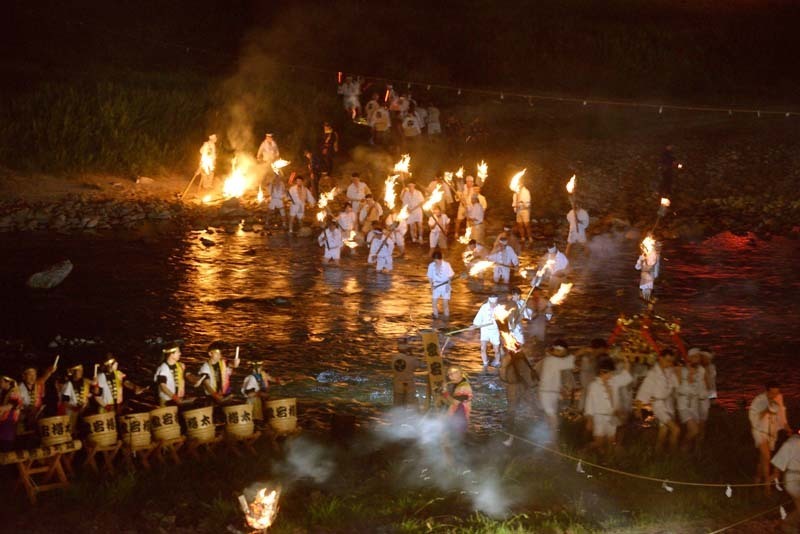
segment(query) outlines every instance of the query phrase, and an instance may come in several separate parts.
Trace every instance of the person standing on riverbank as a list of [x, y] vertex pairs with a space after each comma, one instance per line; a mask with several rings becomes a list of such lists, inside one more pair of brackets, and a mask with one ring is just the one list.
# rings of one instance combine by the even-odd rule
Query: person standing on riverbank
[[180, 347], [176, 344], [165, 347], [162, 351], [164, 356], [164, 360], [155, 371], [154, 379], [158, 392], [158, 400], [161, 407], [166, 406], [170, 401], [175, 405], [180, 405], [185, 396], [185, 382], [186, 378], [183, 364], [179, 362], [181, 355]]
[[786, 440], [771, 461], [776, 470], [784, 474], [784, 486], [788, 494], [792, 497], [795, 507], [794, 511], [786, 517], [783, 527], [783, 531], [787, 533], [795, 533], [800, 532], [800, 435], [793, 435]]
[[263, 402], [269, 398], [269, 386], [271, 382], [277, 382], [281, 385], [282, 381], [276, 379], [266, 372], [265, 367], [265, 362], [260, 361], [252, 362], [251, 373], [244, 378], [241, 390], [242, 395], [247, 399], [247, 403], [251, 405], [253, 410], [253, 420], [260, 423], [264, 423]]
[[21, 421], [22, 431], [36, 431], [36, 423], [40, 417], [44, 408], [44, 400], [46, 384], [47, 380], [55, 373], [56, 369], [55, 364], [45, 370], [41, 377], [37, 377], [37, 369], [34, 367], [28, 367], [24, 369], [22, 376], [22, 381], [19, 385], [20, 397], [22, 401], [21, 412]]
[[[778, 435], [781, 430], [785, 430], [791, 436], [792, 430], [788, 423], [783, 397], [778, 382], [771, 381], [766, 384], [765, 391], [755, 397], [751, 403], [748, 412], [752, 434], [759, 456], [755, 481], [769, 484], [771, 480], [770, 471], [770, 457], [775, 448]], [[768, 484], [765, 488], [767, 495], [771, 491]]]
[[60, 392], [59, 414], [69, 416], [73, 434], [77, 434], [78, 428], [77, 424], [79, 416], [83, 414], [87, 409], [91, 401], [93, 384], [91, 379], [84, 378], [84, 372], [83, 365], [79, 364], [68, 369], [67, 374], [68, 379], [64, 384]]
[[650, 404], [659, 425], [655, 450], [657, 454], [661, 452], [668, 434], [670, 451], [675, 451], [680, 435], [680, 428], [675, 419], [675, 408], [674, 395], [677, 384], [676, 376], [672, 369], [674, 362], [674, 352], [670, 349], [664, 349], [658, 357], [657, 362], [647, 373], [636, 394], [635, 401], [637, 418], [641, 418], [641, 408], [643, 404]]
[[103, 372], [98, 375], [97, 380], [97, 390], [95, 394], [95, 400], [99, 407], [99, 412], [113, 412], [120, 414], [122, 411], [124, 399], [124, 389], [129, 389], [138, 395], [145, 390], [137, 386], [129, 380], [126, 379], [126, 375], [119, 370], [117, 361], [110, 353], [103, 364]]
[[619, 393], [621, 388], [628, 386], [634, 380], [629, 371], [629, 360], [623, 359], [624, 367], [617, 373], [614, 361], [606, 353], [602, 353], [597, 356], [596, 362], [597, 375], [588, 385], [585, 392], [584, 414], [592, 421], [591, 430], [593, 439], [588, 449], [609, 449], [614, 445], [617, 434], [618, 428], [622, 421], [622, 409]]

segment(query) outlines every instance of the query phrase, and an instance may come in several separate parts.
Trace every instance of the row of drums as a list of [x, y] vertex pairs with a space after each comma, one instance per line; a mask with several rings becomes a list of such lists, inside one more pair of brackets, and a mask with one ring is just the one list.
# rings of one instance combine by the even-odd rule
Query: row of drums
[[[168, 441], [176, 439], [182, 435], [177, 406], [170, 406], [146, 412], [117, 416], [112, 412], [88, 416], [82, 418], [87, 431], [86, 440], [97, 446], [112, 446], [120, 439], [133, 450], [149, 446], [153, 438], [158, 441]], [[247, 439], [255, 433], [252, 404], [240, 404], [222, 407], [225, 421], [224, 433], [228, 439]], [[277, 435], [286, 435], [297, 431], [296, 398], [271, 400], [265, 403], [268, 423]], [[216, 438], [216, 427], [213, 420], [213, 406], [181, 411], [188, 438], [204, 444]], [[72, 430], [69, 416], [42, 418], [38, 423], [42, 446], [49, 446], [72, 441]]]

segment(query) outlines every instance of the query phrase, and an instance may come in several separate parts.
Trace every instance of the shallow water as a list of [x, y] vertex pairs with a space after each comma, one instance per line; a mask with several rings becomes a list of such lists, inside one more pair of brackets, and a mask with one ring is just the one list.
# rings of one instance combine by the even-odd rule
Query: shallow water
[[[218, 338], [240, 347], [243, 360], [265, 359], [272, 374], [292, 382], [276, 387], [275, 396], [298, 396], [303, 427], [323, 425], [331, 413], [355, 413], [361, 422], [378, 417], [391, 403], [391, 374], [388, 363], [398, 336], [431, 327], [429, 290], [425, 279], [428, 246], [411, 245], [405, 259], [396, 260], [392, 275], [377, 274], [367, 264], [363, 249], [344, 257], [340, 268], [321, 268], [320, 250], [313, 239], [239, 231], [234, 234], [193, 232], [177, 238], [27, 235], [1, 235], [0, 242], [9, 253], [0, 268], [0, 304], [3, 310], [0, 336], [7, 341], [0, 370], [18, 374], [23, 353], [32, 351], [31, 360], [43, 365], [59, 352], [63, 363], [97, 361], [106, 350], [113, 350], [130, 376], [139, 383], [149, 383], [160, 356], [153, 339], [183, 339], [185, 360], [196, 369], [208, 343]], [[659, 315], [681, 317], [685, 343], [713, 348], [717, 354], [720, 404], [733, 409], [758, 392], [769, 376], [782, 380], [787, 398], [800, 396], [800, 375], [796, 370], [799, 283], [795, 276], [795, 262], [800, 256], [799, 242], [777, 238], [767, 241], [725, 233], [696, 244], [664, 243], [664, 273], [657, 283]], [[574, 289], [548, 326], [548, 338], [563, 337], [576, 346], [610, 334], [620, 312], [631, 314], [643, 310], [637, 295], [638, 274], [633, 268], [638, 252], [636, 240], [606, 235], [594, 238], [591, 257], [577, 259], [572, 277]], [[481, 375], [477, 334], [469, 332], [452, 337], [445, 356], [471, 372], [476, 395], [473, 409], [476, 423], [487, 430], [501, 425], [504, 395], [496, 375]], [[443, 330], [467, 326], [493, 286], [455, 281], [450, 323], [434, 325]], [[63, 256], [71, 259], [76, 268], [62, 285], [48, 292], [34, 292], [23, 287], [26, 276]], [[97, 338], [97, 345], [46, 347], [59, 334], [65, 338]], [[522, 254], [522, 265], [532, 265], [545, 247], [544, 243]], [[461, 271], [460, 246], [446, 254], [457, 273]], [[200, 242], [200, 235], [217, 243], [209, 248]], [[238, 389], [243, 372], [238, 372], [233, 386]], [[424, 394], [423, 377], [418, 377], [419, 392]]]

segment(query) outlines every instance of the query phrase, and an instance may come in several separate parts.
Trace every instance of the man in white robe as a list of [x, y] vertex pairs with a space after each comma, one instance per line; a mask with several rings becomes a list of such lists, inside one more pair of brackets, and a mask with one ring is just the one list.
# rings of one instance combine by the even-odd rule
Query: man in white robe
[[443, 260], [441, 251], [435, 251], [432, 256], [433, 260], [429, 265], [427, 271], [427, 277], [430, 281], [432, 292], [432, 301], [433, 317], [439, 319], [438, 300], [442, 300], [442, 312], [446, 321], [449, 317], [450, 313], [449, 308], [449, 302], [452, 290], [451, 283], [455, 274], [449, 262]]

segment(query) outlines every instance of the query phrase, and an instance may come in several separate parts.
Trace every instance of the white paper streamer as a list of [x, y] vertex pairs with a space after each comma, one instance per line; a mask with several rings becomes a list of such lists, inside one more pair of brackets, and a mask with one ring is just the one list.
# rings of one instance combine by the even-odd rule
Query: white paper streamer
[[778, 479], [774, 479], [774, 483], [777, 490], [778, 491], [782, 492], [784, 491]]
[[781, 520], [785, 520], [787, 516], [787, 513], [782, 504], [780, 507], [780, 512]]
[[668, 484], [666, 480], [662, 483], [662, 488], [668, 492], [671, 493], [674, 491], [674, 488], [669, 485]]
[[730, 485], [729, 484], [726, 488], [725, 493], [726, 497], [731, 498], [733, 494], [733, 491]]
[[580, 459], [578, 463], [577, 462], [576, 471], [578, 473], [585, 474], [585, 472], [582, 466], [582, 462]]

